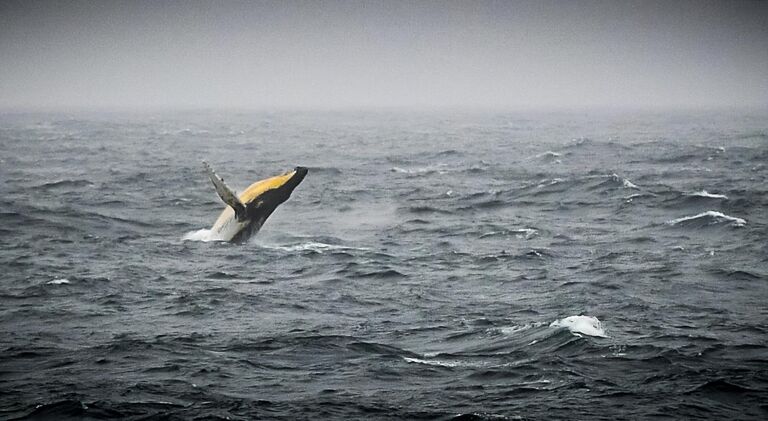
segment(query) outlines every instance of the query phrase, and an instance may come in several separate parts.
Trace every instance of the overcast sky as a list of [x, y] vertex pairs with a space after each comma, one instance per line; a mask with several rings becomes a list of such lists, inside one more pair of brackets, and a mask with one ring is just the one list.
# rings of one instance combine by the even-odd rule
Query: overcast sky
[[169, 108], [288, 108], [417, 107], [659, 107], [768, 106], [768, 1], [511, 1], [501, 2], [347, 1], [276, 2], [188, 1], [0, 1], [0, 107], [7, 108]]

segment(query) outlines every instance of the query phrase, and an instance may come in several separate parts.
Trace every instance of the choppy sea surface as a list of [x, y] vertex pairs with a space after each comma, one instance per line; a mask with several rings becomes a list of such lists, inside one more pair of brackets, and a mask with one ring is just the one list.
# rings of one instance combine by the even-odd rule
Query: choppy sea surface
[[[766, 419], [768, 412], [768, 112], [723, 110], [706, 112], [355, 112], [3, 113], [0, 118], [0, 419], [461, 419]], [[302, 164], [310, 169], [305, 180], [246, 245], [196, 241], [224, 207], [201, 168], [204, 158], [236, 189]]]

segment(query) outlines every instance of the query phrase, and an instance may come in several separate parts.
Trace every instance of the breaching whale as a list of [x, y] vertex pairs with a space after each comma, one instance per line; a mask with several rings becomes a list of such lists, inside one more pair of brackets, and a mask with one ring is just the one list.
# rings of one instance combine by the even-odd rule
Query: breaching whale
[[220, 240], [238, 243], [242, 243], [246, 241], [261, 228], [264, 223], [277, 207], [288, 199], [295, 188], [301, 183], [308, 172], [307, 168], [298, 166], [292, 171], [253, 183], [244, 191], [239, 196], [225, 184], [223, 179], [216, 174], [207, 162], [203, 161], [205, 170], [213, 184], [218, 195], [228, 206], [224, 209], [210, 230], [211, 237]]

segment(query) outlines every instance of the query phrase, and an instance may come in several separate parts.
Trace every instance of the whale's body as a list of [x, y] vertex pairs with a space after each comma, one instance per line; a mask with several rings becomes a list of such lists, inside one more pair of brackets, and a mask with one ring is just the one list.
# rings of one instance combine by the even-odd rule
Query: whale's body
[[293, 191], [303, 180], [308, 171], [306, 167], [297, 167], [293, 170], [280, 175], [255, 182], [238, 196], [225, 184], [223, 179], [217, 175], [209, 165], [204, 162], [205, 169], [221, 199], [228, 205], [221, 213], [210, 230], [210, 237], [218, 240], [241, 243], [246, 241], [259, 230], [267, 219], [277, 207], [288, 199]]

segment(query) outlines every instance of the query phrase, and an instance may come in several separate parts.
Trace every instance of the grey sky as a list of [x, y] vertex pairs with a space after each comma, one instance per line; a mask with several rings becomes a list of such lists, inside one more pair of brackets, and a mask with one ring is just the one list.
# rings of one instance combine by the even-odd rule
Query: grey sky
[[768, 2], [652, 1], [428, 2], [407, 1], [317, 2], [4, 1], [0, 0], [0, 108], [133, 107], [315, 108], [416, 106], [519, 107], [639, 106], [644, 107], [768, 105]]

